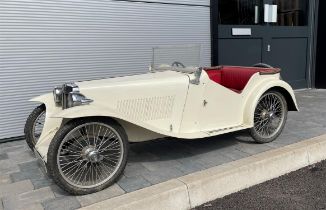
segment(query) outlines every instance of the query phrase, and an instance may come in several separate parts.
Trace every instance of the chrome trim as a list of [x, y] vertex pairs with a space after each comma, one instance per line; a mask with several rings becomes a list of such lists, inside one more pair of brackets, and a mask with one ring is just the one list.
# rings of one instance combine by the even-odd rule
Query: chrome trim
[[86, 98], [84, 95], [78, 92], [71, 92], [70, 94], [69, 92], [68, 103], [68, 107], [80, 106], [81, 105], [86, 105], [94, 101], [91, 99]]

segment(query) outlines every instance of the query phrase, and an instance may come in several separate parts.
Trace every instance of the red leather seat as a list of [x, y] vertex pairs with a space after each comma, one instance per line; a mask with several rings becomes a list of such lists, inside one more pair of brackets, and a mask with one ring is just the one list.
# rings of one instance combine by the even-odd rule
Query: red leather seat
[[228, 66], [220, 66], [218, 67], [204, 68], [208, 75], [211, 80], [237, 93], [241, 93], [247, 84], [250, 79], [255, 73], [259, 72], [263, 74], [268, 74], [279, 73], [281, 69], [271, 69], [252, 67], [248, 67]]

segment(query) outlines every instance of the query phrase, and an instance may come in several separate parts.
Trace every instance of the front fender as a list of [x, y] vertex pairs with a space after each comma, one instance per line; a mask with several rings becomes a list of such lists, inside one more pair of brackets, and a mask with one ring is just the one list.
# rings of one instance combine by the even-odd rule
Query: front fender
[[90, 117], [108, 117], [112, 118], [116, 120], [121, 124], [126, 125], [124, 124], [129, 124], [134, 125], [152, 132], [155, 133], [165, 136], [176, 136], [177, 135], [167, 131], [151, 125], [150, 124], [143, 121], [132, 118], [129, 118], [125, 116], [120, 113], [115, 112], [115, 110], [110, 108], [107, 106], [99, 104], [93, 103], [91, 103], [91, 104], [73, 107], [63, 110], [53, 114], [48, 117], [55, 118], [68, 119], [72, 119]]
[[247, 98], [244, 113], [244, 124], [245, 124], [252, 127], [254, 124], [254, 115], [255, 109], [261, 96], [266, 92], [269, 90], [274, 89], [279, 91], [283, 94], [287, 101], [288, 105], [292, 105], [291, 109], [288, 110], [293, 111], [299, 111], [299, 110], [295, 96], [294, 92], [291, 86], [287, 83], [281, 80], [276, 79], [274, 80], [264, 81], [264, 82], [258, 85], [254, 88], [251, 90], [249, 95]]

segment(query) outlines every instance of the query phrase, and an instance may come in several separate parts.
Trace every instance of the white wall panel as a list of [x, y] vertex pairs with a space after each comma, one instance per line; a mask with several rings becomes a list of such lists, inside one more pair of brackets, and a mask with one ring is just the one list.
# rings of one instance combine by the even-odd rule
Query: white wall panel
[[[0, 139], [23, 135], [23, 126], [26, 118], [35, 105], [27, 101], [30, 98], [51, 91], [54, 86], [71, 81], [140, 73], [146, 72], [151, 61], [151, 47], [159, 45], [189, 44], [202, 44], [202, 65], [210, 65], [210, 14], [209, 7], [199, 6], [104, 0], [0, 0], [0, 7]], [[194, 4], [201, 2], [205, 5], [208, 1], [179, 0], [174, 2]], [[173, 1], [163, 0], [168, 3]]]
[[[150, 2], [161, 3], [178, 4], [195, 5], [205, 6], [209, 6], [210, 4], [210, 0], [126, 0], [127, 1], [139, 1]], [[123, 1], [125, 1], [123, 0], [121, 0]]]

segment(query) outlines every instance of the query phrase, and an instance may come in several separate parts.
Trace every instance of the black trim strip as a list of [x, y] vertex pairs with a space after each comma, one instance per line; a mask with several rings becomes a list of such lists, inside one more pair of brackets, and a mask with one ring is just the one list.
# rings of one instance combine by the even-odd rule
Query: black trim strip
[[8, 138], [0, 139], [0, 143], [4, 143], [13, 141], [24, 140], [25, 138], [25, 136], [19, 136], [15, 137], [12, 137]]
[[204, 7], [208, 7], [209, 9], [210, 5], [206, 5], [194, 4], [176, 3], [160, 2], [155, 2], [143, 0], [111, 0], [114, 1], [129, 2], [144, 3], [155, 4], [170, 5], [186, 6], [191, 6]]
[[217, 66], [219, 65], [218, 56], [218, 1], [216, 0], [210, 0], [210, 5], [211, 29], [211, 66]]

